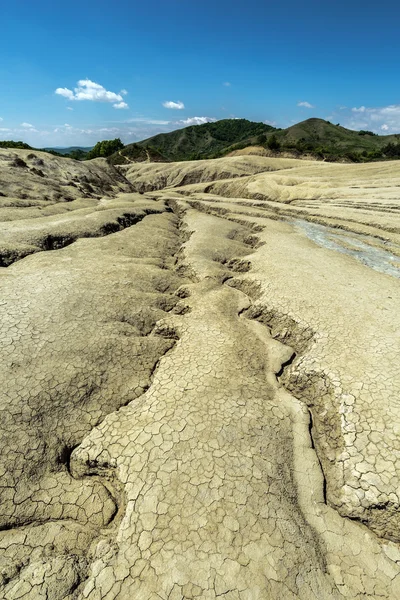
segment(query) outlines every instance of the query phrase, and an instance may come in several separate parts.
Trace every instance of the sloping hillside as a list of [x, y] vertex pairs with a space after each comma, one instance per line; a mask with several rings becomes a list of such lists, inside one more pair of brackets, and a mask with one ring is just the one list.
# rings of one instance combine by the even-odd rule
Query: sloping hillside
[[124, 165], [134, 162], [168, 162], [168, 159], [163, 156], [159, 151], [151, 147], [144, 147], [134, 143], [126, 146], [119, 151], [114, 153], [108, 158], [108, 162], [114, 165]]
[[234, 144], [245, 142], [246, 146], [256, 141], [257, 136], [275, 131], [274, 127], [258, 122], [252, 122], [245, 119], [224, 119], [216, 122], [193, 126], [167, 133], [157, 135], [142, 141], [137, 145], [155, 148], [170, 160], [193, 160], [214, 157]]
[[354, 152], [361, 152], [365, 150], [370, 152], [381, 148], [391, 142], [394, 143], [400, 142], [400, 135], [394, 135], [380, 136], [367, 131], [354, 131], [318, 118], [311, 118], [283, 130], [277, 132], [276, 136], [280, 143], [285, 146], [297, 145], [300, 149], [302, 144], [305, 146], [309, 145], [327, 147], [331, 147], [335, 146], [339, 149]]
[[[342, 160], [358, 162], [373, 160], [398, 158], [400, 154], [400, 134], [384, 136], [377, 135], [369, 131], [353, 131], [320, 119], [312, 118], [285, 129], [276, 129], [263, 123], [252, 122], [244, 119], [228, 119], [202, 125], [192, 126], [167, 133], [163, 133], [134, 144], [130, 144], [109, 159], [114, 164], [126, 164], [129, 159], [135, 162], [148, 161], [156, 162], [190, 160], [217, 158], [254, 145], [266, 148], [274, 154], [278, 152], [289, 152], [291, 156], [298, 157], [303, 155], [331, 160]], [[145, 148], [150, 155], [144, 154], [142, 148]], [[122, 156], [126, 156], [125, 161]]]

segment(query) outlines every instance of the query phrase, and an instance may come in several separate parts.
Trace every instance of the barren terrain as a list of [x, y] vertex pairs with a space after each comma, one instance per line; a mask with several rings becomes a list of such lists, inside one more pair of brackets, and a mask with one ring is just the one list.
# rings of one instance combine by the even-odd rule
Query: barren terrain
[[37, 152], [0, 149], [0, 598], [7, 600], [215, 600], [281, 600], [399, 599], [400, 593], [400, 372], [399, 368], [400, 310], [400, 161], [359, 165], [242, 155], [212, 160], [175, 163], [130, 163], [115, 169], [102, 158], [82, 163]]

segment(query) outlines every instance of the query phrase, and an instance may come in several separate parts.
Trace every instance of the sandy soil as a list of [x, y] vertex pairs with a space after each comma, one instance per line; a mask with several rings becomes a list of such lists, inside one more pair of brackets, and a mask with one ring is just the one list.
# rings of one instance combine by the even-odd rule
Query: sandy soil
[[[400, 595], [400, 471], [399, 352], [400, 162], [342, 165], [257, 156], [236, 156], [218, 160], [164, 164], [129, 164], [116, 172], [103, 161], [83, 163], [41, 155], [42, 165], [32, 167], [26, 151], [2, 151], [0, 158], [0, 296], [1, 330], [0, 493], [0, 597], [9, 600], [109, 600], [190, 599], [263, 600], [398, 599]], [[85, 177], [92, 189], [60, 185]]]

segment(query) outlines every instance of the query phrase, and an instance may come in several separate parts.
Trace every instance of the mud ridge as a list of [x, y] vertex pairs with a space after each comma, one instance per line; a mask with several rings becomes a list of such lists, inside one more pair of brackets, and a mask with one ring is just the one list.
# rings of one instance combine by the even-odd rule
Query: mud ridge
[[[288, 202], [281, 200], [276, 200], [259, 193], [255, 193], [247, 194], [244, 192], [239, 194], [240, 197], [257, 201], [250, 203], [250, 205], [266, 212], [270, 212], [274, 214], [279, 218], [301, 218], [310, 222], [353, 233], [362, 233], [359, 228], [362, 227], [366, 228], [371, 236], [383, 241], [388, 240], [384, 236], [383, 232], [394, 233], [399, 233], [399, 228], [376, 223], [372, 224], [363, 223], [353, 218], [349, 217], [343, 218], [339, 216], [332, 217], [328, 216], [322, 216], [317, 213], [311, 213], [301, 208], [285, 209], [284, 207], [296, 200]], [[222, 189], [215, 189], [211, 187], [202, 191], [205, 193], [212, 193], [218, 195], [223, 199], [229, 200], [233, 196], [228, 193], [224, 194]], [[237, 205], [249, 206], [248, 203], [238, 202]], [[274, 204], [273, 205], [260, 203], [262, 201]], [[221, 207], [218, 211], [228, 210]], [[376, 229], [380, 230], [383, 233], [377, 233]], [[217, 215], [215, 216], [222, 216], [222, 211]], [[258, 216], [266, 218], [263, 214]], [[195, 204], [201, 204], [198, 200]], [[267, 218], [274, 218], [272, 215]], [[235, 193], [235, 198], [239, 195]], [[190, 195], [190, 191], [186, 192]]]
[[[291, 383], [290, 369], [301, 357], [308, 349], [312, 344], [315, 334], [312, 330], [300, 326], [293, 318], [288, 315], [274, 311], [262, 305], [253, 303], [253, 300], [259, 297], [258, 287], [249, 284], [254, 282], [229, 278], [224, 283], [241, 291], [248, 297], [251, 303], [249, 307], [239, 311], [238, 316], [261, 323], [267, 328], [272, 338], [277, 340], [287, 347], [294, 349], [293, 353], [286, 361], [282, 362], [279, 370], [274, 374], [278, 385], [283, 385], [285, 389], [298, 400], [300, 399], [296, 395], [296, 389]], [[314, 449], [320, 465], [324, 483], [323, 486], [323, 495], [325, 504], [327, 503], [326, 498], [326, 487], [327, 485], [323, 467], [314, 438], [314, 429], [313, 414], [311, 409], [303, 399], [301, 400], [307, 408], [309, 416], [309, 433], [312, 450]]]
[[[59, 467], [74, 480], [84, 485], [85, 481], [95, 482], [102, 487], [114, 504], [114, 509], [109, 515], [106, 523], [102, 527], [88, 526], [86, 534], [90, 537], [92, 545], [96, 539], [100, 540], [116, 531], [125, 513], [126, 506], [124, 488], [115, 475], [114, 465], [96, 461], [92, 461], [85, 465], [85, 472], [74, 469], [71, 462], [74, 452], [81, 445], [79, 443], [72, 446], [67, 445], [60, 449], [58, 460]], [[139, 406], [143, 396], [150, 387], [158, 369], [161, 359], [171, 351], [179, 339], [179, 335], [175, 327], [163, 323], [162, 319], [157, 321], [148, 333], [143, 333], [142, 337], [151, 336], [162, 338], [170, 342], [169, 346], [157, 360], [149, 374], [149, 384], [143, 387], [142, 397], [138, 397], [133, 401]], [[52, 525], [75, 526], [79, 523], [68, 518], [55, 519], [46, 517], [42, 519], [33, 518], [21, 519], [19, 523], [4, 524], [0, 530], [11, 535], [15, 532], [35, 531], [39, 527], [46, 527]], [[8, 576], [0, 570], [3, 581], [0, 591], [0, 598], [7, 598], [6, 586], [13, 585], [14, 580], [29, 568], [29, 558], [15, 564], [12, 575]], [[79, 562], [77, 553], [71, 556], [80, 563], [74, 584], [69, 588], [68, 593], [75, 598], [75, 592], [81, 590], [87, 578], [89, 563], [86, 559]], [[188, 233], [183, 230], [181, 222], [178, 217], [176, 225], [180, 241], [178, 249], [171, 257], [173, 266], [165, 268], [179, 273], [178, 256], [183, 242], [188, 239]], [[133, 223], [125, 215], [117, 231], [137, 223], [149, 214], [157, 214], [161, 211], [149, 210], [146, 214], [134, 216]], [[57, 560], [61, 558], [68, 559], [66, 555], [58, 553], [46, 552], [46, 560]], [[166, 301], [166, 305], [160, 308], [166, 314], [176, 306], [176, 302]], [[132, 400], [129, 400], [110, 412], [117, 412], [123, 409]], [[94, 424], [93, 429], [101, 424], [109, 413], [105, 413], [99, 421]], [[180, 297], [179, 291], [181, 287], [174, 294], [178, 302]], [[187, 278], [182, 278], [182, 284], [186, 283]], [[183, 298], [188, 294], [183, 293]], [[6, 595], [2, 596], [3, 590]]]
[[[396, 532], [384, 531], [385, 514], [398, 512], [395, 504], [389, 501], [380, 505], [371, 505], [366, 508], [353, 509], [352, 514], [337, 502], [337, 490], [344, 484], [335, 477], [334, 465], [338, 455], [345, 449], [340, 419], [340, 406], [338, 406], [332, 383], [324, 372], [317, 370], [302, 371], [302, 357], [311, 347], [315, 339], [315, 333], [310, 327], [303, 327], [291, 317], [256, 303], [240, 312], [240, 316], [257, 321], [267, 326], [273, 338], [288, 346], [292, 347], [295, 351], [291, 358], [283, 364], [280, 372], [276, 374], [278, 382], [292, 395], [306, 407], [309, 415], [309, 432], [311, 444], [319, 463], [323, 480], [323, 494], [324, 502], [344, 518], [364, 525], [379, 537], [399, 542], [399, 537]], [[257, 300], [260, 295], [256, 283], [235, 278], [227, 278], [226, 284], [240, 290], [253, 300]]]
[[90, 234], [83, 235], [75, 234], [51, 234], [45, 235], [40, 239], [35, 241], [35, 245], [22, 250], [14, 249], [0, 251], [0, 267], [7, 267], [31, 254], [42, 251], [50, 251], [62, 249], [70, 245], [80, 239], [85, 239], [103, 237], [116, 233], [133, 226], [140, 222], [147, 216], [153, 214], [159, 214], [161, 211], [156, 210], [150, 209], [142, 209], [144, 214], [136, 213], [125, 213], [116, 219], [104, 224], [96, 231]]
[[[328, 483], [326, 475], [326, 468], [329, 461], [329, 451], [331, 447], [325, 442], [326, 430], [335, 423], [334, 431], [339, 445], [341, 440], [339, 413], [330, 408], [328, 418], [325, 417], [327, 402], [323, 402], [319, 408], [318, 402], [312, 400], [318, 393], [328, 383], [323, 373], [305, 373], [301, 378], [297, 370], [302, 357], [312, 345], [315, 338], [315, 333], [310, 327], [303, 327], [288, 315], [269, 309], [262, 305], [252, 303], [250, 307], [240, 312], [240, 316], [260, 322], [268, 328], [272, 338], [294, 349], [292, 356], [281, 365], [281, 369], [276, 374], [276, 380], [291, 394], [306, 407], [309, 415], [309, 431], [311, 446], [314, 450], [320, 466], [323, 479], [323, 492], [324, 502], [338, 511], [338, 507], [328, 501]], [[260, 294], [257, 286], [246, 280], [240, 280], [233, 278], [225, 282], [230, 286], [242, 291], [252, 300], [257, 300]], [[329, 393], [330, 399], [334, 401], [334, 393]]]

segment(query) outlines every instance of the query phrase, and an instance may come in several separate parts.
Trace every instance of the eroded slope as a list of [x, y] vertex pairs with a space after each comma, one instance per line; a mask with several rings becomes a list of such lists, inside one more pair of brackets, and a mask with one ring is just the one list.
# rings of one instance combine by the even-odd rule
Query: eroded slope
[[1, 172], [0, 207], [14, 207], [45, 206], [59, 202], [68, 202], [80, 197], [101, 197], [101, 195], [112, 195], [116, 192], [130, 191], [130, 186], [123, 176], [111, 165], [104, 159], [99, 159], [83, 162], [51, 155], [47, 153], [35, 151], [10, 149], [0, 149], [0, 168]]

